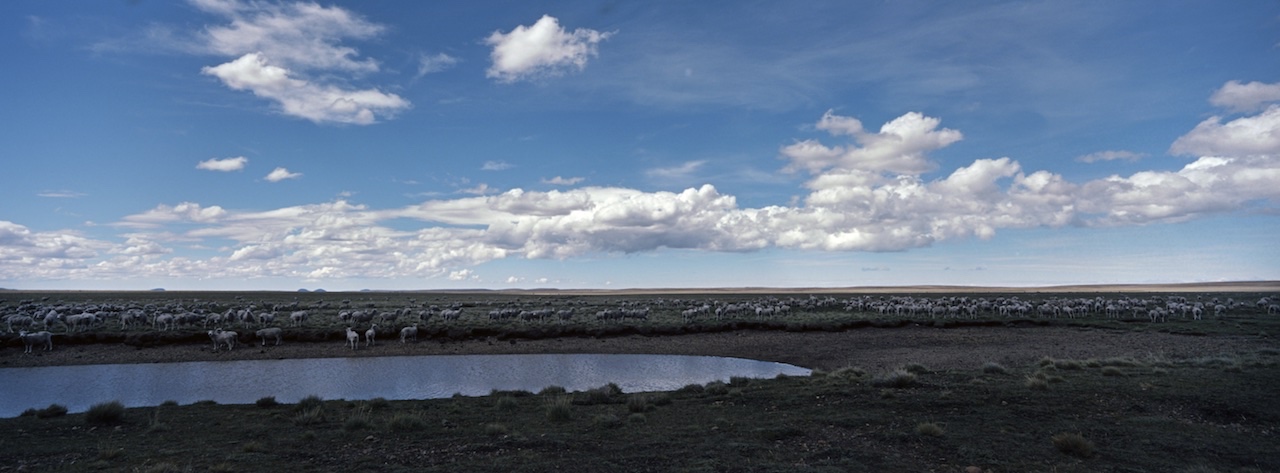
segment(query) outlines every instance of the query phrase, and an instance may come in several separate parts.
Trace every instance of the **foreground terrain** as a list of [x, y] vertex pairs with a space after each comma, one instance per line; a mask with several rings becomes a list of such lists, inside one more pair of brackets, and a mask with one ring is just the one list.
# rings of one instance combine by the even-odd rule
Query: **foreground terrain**
[[[281, 346], [256, 346], [247, 327], [239, 347], [214, 353], [202, 326], [164, 331], [103, 325], [84, 334], [56, 332], [54, 351], [27, 355], [12, 337], [0, 351], [0, 368], [70, 364], [336, 356], [573, 352], [705, 354], [780, 361], [817, 369], [813, 377], [756, 380], [736, 379], [664, 393], [622, 393], [607, 387], [587, 392], [498, 392], [486, 397], [396, 401], [313, 399], [287, 406], [266, 397], [256, 405], [173, 405], [117, 410], [107, 402], [88, 413], [62, 413], [54, 406], [35, 406], [24, 416], [0, 421], [0, 471], [431, 471], [1181, 471], [1185, 472], [1280, 471], [1277, 434], [1280, 406], [1272, 402], [1280, 384], [1280, 317], [1245, 303], [1220, 316], [1160, 320], [1092, 314], [1084, 317], [898, 314], [846, 310], [847, 303], [770, 317], [744, 316], [687, 320], [678, 314], [713, 297], [686, 295], [674, 306], [654, 295], [228, 294], [57, 294], [10, 294], [8, 308], [49, 296], [44, 304], [70, 306], [111, 300], [163, 304], [176, 300], [222, 309], [253, 300], [262, 306], [302, 299], [304, 308], [333, 300], [304, 328], [292, 328]], [[461, 307], [473, 315], [448, 322], [427, 318], [417, 343], [388, 340], [369, 349], [347, 350], [336, 319], [342, 299], [359, 303], [377, 307]], [[575, 319], [559, 322], [491, 320], [478, 314], [490, 306], [564, 307], [582, 307]], [[590, 317], [603, 307], [636, 307], [636, 301], [655, 309], [644, 319], [609, 322]], [[1038, 305], [1056, 301], [1127, 297], [1091, 294], [972, 295], [1019, 299]], [[1267, 293], [1187, 294], [1154, 297], [1254, 301]], [[714, 295], [715, 302], [755, 299], [761, 295]]]

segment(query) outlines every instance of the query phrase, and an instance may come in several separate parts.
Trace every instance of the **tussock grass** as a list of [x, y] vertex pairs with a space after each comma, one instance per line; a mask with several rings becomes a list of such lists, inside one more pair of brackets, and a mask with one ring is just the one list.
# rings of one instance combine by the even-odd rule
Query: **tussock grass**
[[1095, 447], [1093, 443], [1085, 438], [1080, 433], [1061, 433], [1051, 437], [1052, 445], [1059, 451], [1065, 454], [1082, 458], [1088, 458], [1094, 455], [1095, 451]]
[[258, 399], [255, 403], [258, 407], [264, 408], [268, 408], [278, 406], [279, 403], [274, 396], [267, 396]]
[[566, 422], [572, 419], [572, 401], [566, 396], [555, 396], [548, 400], [545, 408], [547, 420], [553, 422]]
[[1061, 370], [1081, 370], [1084, 366], [1082, 363], [1076, 360], [1062, 359], [1064, 360], [1055, 360], [1053, 364], [1054, 367]]
[[830, 374], [831, 377], [847, 378], [852, 379], [859, 379], [865, 377], [867, 374], [866, 370], [860, 367], [854, 367], [851, 366], [840, 368]]
[[1104, 376], [1122, 377], [1126, 374], [1119, 368], [1114, 366], [1107, 366], [1102, 369], [1101, 372]]
[[320, 396], [314, 395], [310, 395], [301, 399], [295, 406], [295, 410], [301, 412], [323, 408], [324, 402]]
[[989, 374], [998, 374], [1003, 375], [1008, 374], [1008, 369], [1002, 365], [998, 363], [994, 362], [987, 362], [982, 365], [982, 372]]
[[373, 422], [371, 417], [366, 411], [358, 411], [347, 417], [343, 423], [343, 430], [350, 431], [365, 430], [373, 427]]
[[118, 400], [92, 405], [86, 413], [86, 422], [93, 424], [113, 424], [122, 422], [124, 418], [125, 408]]
[[641, 413], [631, 413], [627, 419], [629, 423], [636, 424], [641, 424], [647, 422], [647, 418], [645, 414]]
[[722, 395], [727, 395], [729, 392], [729, 388], [725, 383], [718, 381], [714, 381], [706, 385], [704, 391], [707, 394], [719, 396]]
[[496, 408], [500, 410], [508, 411], [517, 409], [519, 406], [519, 402], [516, 398], [509, 396], [500, 396], [495, 404]]
[[939, 437], [945, 435], [945, 431], [939, 424], [932, 422], [924, 422], [917, 424], [915, 429], [916, 433], [924, 436]]
[[322, 405], [302, 410], [293, 418], [294, 423], [298, 425], [314, 425], [326, 422], [327, 419]]
[[901, 369], [909, 373], [920, 375], [928, 374], [930, 371], [927, 367], [922, 364], [913, 362], [903, 365]]
[[900, 389], [910, 388], [919, 385], [918, 377], [913, 373], [904, 369], [896, 369], [894, 371], [880, 375], [872, 380], [872, 385], [876, 387]]
[[1030, 389], [1039, 390], [1047, 390], [1049, 387], [1049, 383], [1045, 379], [1033, 376], [1025, 377], [1024, 386]]
[[66, 407], [60, 404], [52, 403], [48, 407], [41, 409], [30, 408], [25, 410], [21, 413], [20, 417], [26, 417], [33, 416], [41, 419], [45, 419], [64, 416], [68, 411]]
[[364, 404], [370, 409], [376, 410], [385, 409], [390, 407], [390, 402], [386, 399], [382, 397], [376, 397], [369, 400]]
[[564, 394], [568, 391], [564, 387], [555, 385], [551, 385], [544, 388], [538, 392], [538, 395], [555, 395]]
[[484, 434], [493, 437], [499, 437], [507, 435], [510, 433], [510, 429], [505, 424], [499, 423], [489, 423], [484, 425]]
[[627, 403], [628, 411], [632, 413], [643, 413], [655, 409], [655, 407], [650, 401], [650, 396], [646, 394], [633, 394], [628, 398]]
[[622, 420], [617, 415], [610, 413], [596, 414], [592, 419], [592, 424], [597, 427], [610, 428], [616, 427], [622, 425]]

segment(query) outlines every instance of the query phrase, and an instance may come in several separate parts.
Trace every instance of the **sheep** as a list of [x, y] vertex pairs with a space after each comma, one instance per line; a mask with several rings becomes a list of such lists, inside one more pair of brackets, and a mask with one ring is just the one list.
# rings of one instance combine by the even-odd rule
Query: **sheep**
[[70, 315], [65, 318], [65, 324], [68, 328], [68, 332], [81, 330], [82, 327], [86, 328], [90, 327], [97, 322], [97, 317], [95, 314], [83, 313], [82, 314]]
[[278, 327], [272, 327], [270, 328], [260, 329], [255, 332], [257, 336], [262, 339], [262, 346], [265, 346], [267, 338], [275, 338], [275, 345], [278, 346], [281, 342], [283, 330]]
[[376, 334], [377, 324], [373, 324], [370, 329], [365, 332], [366, 342], [366, 347], [373, 346]]
[[358, 333], [350, 327], [346, 327], [346, 336], [348, 345], [354, 350], [358, 349], [358, 345], [359, 337]]
[[8, 332], [12, 334], [14, 326], [29, 328], [34, 324], [34, 320], [32, 317], [23, 315], [11, 315], [6, 317], [8, 325]]
[[39, 344], [44, 345], [44, 351], [50, 351], [53, 349], [51, 333], [47, 331], [41, 331], [33, 333], [29, 333], [22, 329], [19, 333], [19, 338], [21, 338], [25, 346], [25, 353], [30, 354], [34, 345]]
[[400, 340], [401, 344], [406, 343], [406, 340], [411, 339], [416, 342], [417, 341], [418, 327], [415, 323], [415, 325], [409, 326], [404, 327], [400, 332]]
[[275, 314], [274, 312], [262, 312], [257, 315], [259, 323], [259, 325], [264, 327], [274, 322]]
[[309, 312], [305, 310], [299, 311], [294, 311], [290, 313], [291, 326], [302, 326], [309, 316]]
[[173, 314], [165, 313], [166, 314], [161, 314], [156, 317], [153, 322], [153, 328], [156, 328], [162, 326], [165, 328], [159, 330], [169, 330], [173, 328], [175, 323], [175, 317]]
[[227, 331], [220, 328], [207, 332], [213, 343], [215, 353], [221, 345], [226, 345], [229, 351], [233, 350], [238, 338], [238, 333], [234, 331]]

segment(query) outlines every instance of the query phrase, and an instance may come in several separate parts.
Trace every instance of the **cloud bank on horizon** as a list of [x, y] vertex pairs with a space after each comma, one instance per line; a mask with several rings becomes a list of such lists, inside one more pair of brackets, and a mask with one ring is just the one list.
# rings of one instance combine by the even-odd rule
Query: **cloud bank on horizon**
[[[980, 134], [943, 125], [947, 117], [906, 108], [874, 124], [837, 104], [772, 132], [792, 135], [789, 140], [758, 152], [775, 163], [754, 188], [719, 174], [737, 189], [780, 187], [768, 205], [745, 205], [741, 195], [714, 183], [715, 156], [705, 153], [656, 162], [637, 174], [647, 182], [600, 178], [577, 166], [551, 167], [510, 153], [459, 158], [489, 176], [546, 172], [544, 176], [524, 175], [525, 184], [495, 185], [458, 175], [442, 175], [454, 191], [422, 193], [413, 202], [359, 202], [360, 192], [341, 191], [337, 198], [255, 208], [209, 200], [171, 200], [67, 229], [0, 218], [0, 281], [198, 281], [273, 278], [295, 285], [354, 280], [400, 280], [419, 288], [423, 281], [478, 285], [554, 284], [583, 286], [564, 275], [545, 277], [483, 273], [484, 265], [504, 261], [567, 261], [683, 251], [729, 255], [859, 253], [905, 253], [958, 241], [990, 241], [1007, 231], [1031, 229], [1102, 229], [1184, 224], [1223, 216], [1273, 221], [1280, 203], [1280, 84], [1232, 78], [1200, 98], [1217, 112], [1182, 130], [1161, 152], [1186, 163], [1168, 169], [1150, 162], [1151, 153], [1103, 143], [1064, 161], [1095, 167], [1057, 171], [1013, 157], [958, 157], [954, 148]], [[326, 137], [391, 126], [452, 101], [419, 102], [395, 81], [432, 81], [483, 60], [427, 43], [394, 67], [350, 45], [382, 41], [401, 25], [379, 24], [344, 7], [314, 4], [192, 0], [192, 7], [215, 22], [183, 38], [182, 54], [221, 60], [193, 71], [268, 107], [282, 122], [304, 120]], [[489, 51], [482, 78], [509, 90], [527, 82], [531, 94], [617, 64], [610, 46], [625, 41], [628, 28], [566, 28], [557, 17], [545, 13], [530, 24], [489, 26], [489, 35], [469, 40]], [[229, 156], [187, 161], [187, 170], [217, 179], [269, 163], [264, 179], [274, 187], [322, 179], [319, 162], [285, 159], [227, 148], [205, 148], [202, 154]], [[586, 90], [599, 95], [618, 87], [612, 77]], [[892, 266], [877, 262], [864, 265], [885, 273]], [[1096, 167], [1114, 165], [1127, 172], [1099, 172]], [[481, 100], [472, 92], [457, 103]], [[699, 72], [686, 67], [682, 74], [693, 79]], [[421, 175], [399, 181], [416, 186]], [[702, 181], [672, 189], [671, 183]], [[641, 182], [668, 183], [656, 189]], [[539, 141], [537, 134], [516, 141]]]

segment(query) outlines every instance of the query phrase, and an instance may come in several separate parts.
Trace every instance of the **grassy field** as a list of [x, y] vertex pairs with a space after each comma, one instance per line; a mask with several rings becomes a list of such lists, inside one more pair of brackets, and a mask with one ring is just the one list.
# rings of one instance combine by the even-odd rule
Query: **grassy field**
[[35, 409], [20, 418], [0, 419], [0, 470], [5, 471], [556, 471], [958, 471], [1027, 472], [1161, 471], [1180, 472], [1280, 471], [1276, 426], [1280, 419], [1280, 405], [1273, 401], [1280, 383], [1280, 351], [1266, 350], [1251, 355], [1187, 360], [1135, 359], [1044, 360], [1029, 366], [982, 365], [966, 370], [937, 371], [905, 360], [901, 370], [873, 374], [851, 368], [802, 377], [695, 385], [668, 393], [620, 393], [607, 387], [588, 392], [494, 393], [488, 397], [406, 401], [305, 400], [296, 405], [275, 404], [269, 397], [254, 405], [175, 405], [58, 415], [57, 409]]
[[[0, 308], [40, 301], [45, 304], [170, 304], [217, 309], [249, 303], [312, 306], [321, 314], [306, 328], [287, 330], [289, 344], [331, 345], [338, 342], [340, 307], [460, 306], [472, 316], [450, 323], [437, 320], [424, 324], [423, 341], [570, 339], [587, 341], [640, 336], [657, 340], [681, 338], [696, 345], [700, 333], [790, 333], [802, 340], [836, 332], [901, 328], [902, 333], [960, 333], [948, 327], [998, 332], [1016, 340], [1032, 331], [1068, 327], [1060, 344], [1072, 344], [1071, 333], [1169, 334], [1186, 339], [1249, 340], [1238, 350], [1172, 357], [1153, 352], [1138, 356], [1032, 360], [1014, 365], [986, 359], [967, 366], [932, 367], [907, 354], [890, 362], [896, 369], [820, 365], [814, 376], [758, 380], [736, 379], [661, 393], [622, 393], [607, 386], [589, 392], [498, 392], [486, 397], [402, 401], [309, 399], [293, 406], [265, 398], [254, 405], [218, 405], [210, 402], [127, 409], [105, 402], [88, 412], [68, 414], [57, 406], [34, 406], [23, 416], [0, 421], [0, 472], [7, 471], [522, 471], [699, 471], [1250, 472], [1280, 471], [1280, 403], [1280, 346], [1273, 342], [1280, 318], [1247, 306], [1227, 316], [1157, 323], [1135, 318], [950, 317], [898, 316], [830, 308], [761, 319], [752, 316], [684, 321], [678, 311], [691, 303], [807, 297], [795, 294], [670, 294], [208, 293], [0, 293]], [[201, 327], [188, 327], [164, 333], [148, 328], [123, 330], [109, 324], [82, 334], [58, 334], [55, 343], [64, 351], [128, 343], [144, 346], [209, 346]], [[568, 322], [490, 321], [483, 313], [497, 306], [576, 307], [581, 315]], [[963, 297], [1016, 297], [1038, 303], [1059, 298], [1126, 297], [1116, 293], [1030, 293], [966, 293]], [[598, 321], [590, 315], [603, 308], [653, 306], [648, 320]], [[1180, 296], [1253, 301], [1265, 293], [1227, 292]], [[808, 350], [857, 351], [859, 346], [822, 346]], [[18, 351], [11, 339], [4, 351]]]

